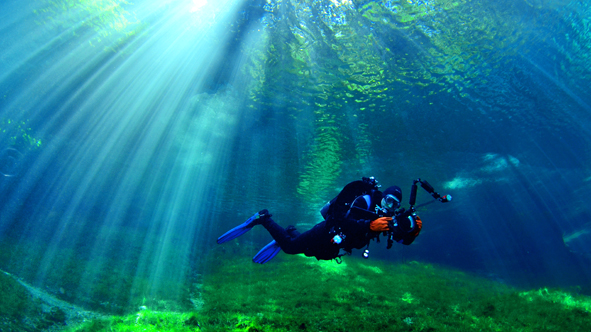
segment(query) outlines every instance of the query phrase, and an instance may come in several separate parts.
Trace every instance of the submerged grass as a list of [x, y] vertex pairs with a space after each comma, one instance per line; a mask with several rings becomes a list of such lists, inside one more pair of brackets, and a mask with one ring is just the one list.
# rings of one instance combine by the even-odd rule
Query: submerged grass
[[464, 273], [417, 262], [393, 265], [370, 260], [366, 261], [348, 258], [341, 265], [298, 256], [286, 256], [264, 265], [255, 265], [243, 256], [219, 254], [213, 256], [215, 261], [199, 289], [201, 307], [196, 311], [183, 313], [142, 310], [129, 316], [118, 316], [90, 321], [68, 330], [73, 331], [309, 331], [574, 331], [587, 331], [591, 323], [591, 298], [562, 291], [545, 289], [525, 292]]

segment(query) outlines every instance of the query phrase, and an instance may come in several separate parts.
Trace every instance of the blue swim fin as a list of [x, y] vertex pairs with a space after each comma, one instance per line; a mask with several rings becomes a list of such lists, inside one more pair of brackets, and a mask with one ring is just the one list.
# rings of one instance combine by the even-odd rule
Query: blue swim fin
[[276, 256], [281, 250], [281, 249], [275, 240], [273, 240], [259, 251], [253, 258], [253, 262], [263, 264], [267, 262]]
[[225, 233], [217, 239], [217, 244], [221, 244], [236, 238], [242, 235], [247, 232], [251, 229], [257, 224], [256, 220], [259, 219], [259, 211], [251, 217], [242, 224], [237, 226]]

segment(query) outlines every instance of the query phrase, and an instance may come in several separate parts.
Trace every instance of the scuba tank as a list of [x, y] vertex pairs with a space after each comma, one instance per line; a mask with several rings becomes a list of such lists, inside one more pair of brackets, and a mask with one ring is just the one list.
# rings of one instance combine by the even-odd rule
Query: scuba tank
[[366, 198], [368, 210], [376, 205], [373, 198], [379, 192], [378, 190], [379, 186], [376, 179], [372, 177], [368, 178], [364, 177], [361, 181], [354, 181], [346, 185], [337, 196], [328, 202], [321, 208], [320, 212], [325, 221], [334, 220], [341, 220], [348, 217], [351, 209], [354, 205], [354, 202], [361, 196], [369, 195], [369, 200]]

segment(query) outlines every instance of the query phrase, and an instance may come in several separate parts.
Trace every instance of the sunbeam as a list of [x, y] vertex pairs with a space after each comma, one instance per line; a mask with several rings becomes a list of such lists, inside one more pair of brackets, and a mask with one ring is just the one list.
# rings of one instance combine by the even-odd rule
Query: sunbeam
[[[47, 227], [48, 246], [39, 261], [35, 280], [41, 283], [82, 255], [88, 258], [75, 290], [66, 290], [83, 297], [100, 297], [96, 280], [115, 280], [114, 288], [130, 289], [122, 283], [132, 283], [137, 287], [131, 292], [143, 292], [145, 296], [166, 293], [168, 298], [177, 294], [189, 268], [192, 245], [201, 247], [211, 234], [211, 223], [206, 221], [215, 205], [211, 197], [224, 174], [243, 108], [237, 90], [243, 95], [251, 84], [240, 68], [243, 55], [236, 56], [234, 64], [227, 64], [227, 50], [237, 46], [249, 49], [263, 48], [265, 39], [258, 28], [242, 27], [249, 30], [238, 34], [230, 29], [240, 11], [244, 11], [244, 1], [228, 1], [214, 4], [203, 1], [147, 1], [134, 6], [137, 25], [147, 25], [121, 45], [118, 54], [97, 48], [97, 40], [110, 37], [105, 25], [98, 31], [72, 32], [72, 27], [40, 47], [30, 56], [39, 58], [51, 47], [54, 59], [39, 74], [29, 77], [27, 87], [11, 98], [6, 110], [23, 104], [28, 110], [25, 117], [42, 126], [42, 136], [52, 136], [51, 143], [33, 159], [16, 193], [4, 204], [3, 225], [8, 224], [7, 218], [19, 213], [20, 207], [36, 189], [34, 183], [44, 182], [48, 189], [44, 191], [43, 206], [27, 205], [29, 237], [34, 238], [39, 228]], [[107, 25], [117, 31], [126, 29], [120, 19], [130, 15], [123, 7], [126, 2], [118, 2], [120, 16]], [[88, 12], [89, 17], [82, 16], [84, 8], [77, 8], [81, 26], [101, 13]], [[216, 82], [211, 82], [212, 68], [231, 73]], [[123, 278], [121, 273], [136, 273], [133, 281]], [[64, 257], [63, 248], [72, 249], [71, 257]], [[72, 16], [60, 18], [70, 22]], [[67, 10], [62, 16], [74, 15]]]
[[516, 332], [529, 323], [535, 331], [558, 325], [558, 315], [573, 330], [588, 330], [591, 287], [590, 205], [585, 200], [591, 193], [591, 84], [591, 35], [588, 22], [591, 6], [584, 1], [346, 0], [5, 0], [0, 1], [0, 331], [24, 331], [93, 330], [264, 331], [319, 330], [336, 331], [490, 329]]

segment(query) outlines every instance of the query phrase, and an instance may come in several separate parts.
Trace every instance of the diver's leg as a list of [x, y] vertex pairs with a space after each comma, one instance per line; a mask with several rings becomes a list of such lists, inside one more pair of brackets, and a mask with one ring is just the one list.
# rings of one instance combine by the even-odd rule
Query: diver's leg
[[310, 230], [300, 234], [293, 228], [284, 229], [270, 218], [260, 222], [269, 232], [273, 238], [279, 245], [284, 252], [290, 254], [295, 254], [306, 253], [310, 251], [310, 249], [318, 245], [319, 235], [324, 234], [324, 222], [317, 225]]
[[297, 248], [294, 248], [292, 242], [292, 238], [288, 231], [279, 225], [272, 219], [270, 217], [261, 222], [261, 223], [267, 230], [273, 238], [279, 245], [283, 251], [289, 254], [296, 254], [304, 252], [302, 251], [298, 251]]

